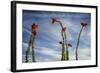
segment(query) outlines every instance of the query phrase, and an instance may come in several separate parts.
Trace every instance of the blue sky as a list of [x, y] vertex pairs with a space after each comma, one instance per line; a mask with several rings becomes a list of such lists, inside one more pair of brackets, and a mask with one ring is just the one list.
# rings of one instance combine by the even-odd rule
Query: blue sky
[[[22, 19], [23, 21], [22, 25], [23, 29], [22, 28], [23, 36], [22, 53], [23, 63], [25, 60], [25, 50], [27, 49], [29, 40], [31, 33], [31, 27], [32, 23], [37, 23], [39, 25], [39, 29], [37, 30], [37, 34], [35, 44], [35, 53], [36, 61], [40, 62], [51, 61], [60, 61], [61, 55], [61, 44], [60, 46], [59, 41], [61, 41], [60, 27], [59, 24], [55, 23], [55, 24], [50, 23], [52, 22], [51, 18], [53, 17], [57, 17], [59, 21], [60, 20], [63, 24], [63, 25], [67, 27], [67, 31], [66, 33], [68, 38], [68, 42], [72, 44], [72, 46], [73, 47], [69, 48], [70, 60], [75, 60], [75, 49], [77, 41], [78, 34], [81, 28], [80, 22], [81, 24], [81, 22], [85, 22], [89, 25], [87, 27], [83, 29], [80, 40], [79, 49], [79, 59], [82, 60], [86, 60], [91, 58], [91, 53], [90, 55], [91, 47], [91, 22], [90, 24], [91, 20], [91, 14], [89, 13], [84, 13], [68, 12], [62, 12], [46, 11], [35, 11], [27, 10], [23, 10], [23, 14]], [[31, 62], [31, 58], [30, 57], [30, 60]], [[29, 56], [31, 57], [31, 55]]]

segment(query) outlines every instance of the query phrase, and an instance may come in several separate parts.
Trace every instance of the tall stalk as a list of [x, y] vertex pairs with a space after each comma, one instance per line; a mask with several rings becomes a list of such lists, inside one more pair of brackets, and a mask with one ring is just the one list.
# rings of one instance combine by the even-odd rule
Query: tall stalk
[[31, 44], [31, 40], [32, 36], [31, 34], [30, 38], [27, 50], [26, 51], [25, 62], [29, 62], [29, 55]]
[[78, 60], [78, 50], [80, 39], [80, 38], [82, 31], [83, 27], [82, 27], [79, 33], [78, 38], [77, 44], [76, 47], [76, 60]]
[[[64, 36], [64, 32], [62, 31], [61, 32], [62, 40], [62, 52], [61, 61], [65, 60], [65, 51], [64, 40], [65, 40]], [[55, 21], [58, 22], [60, 24], [61, 28], [61, 30], [63, 29], [63, 23], [62, 25], [61, 21]]]
[[35, 62], [35, 55], [34, 48], [35, 36], [33, 36], [32, 41], [32, 62]]
[[65, 51], [64, 40], [63, 32], [61, 30], [62, 40], [63, 40], [62, 47], [62, 52], [61, 61], [65, 60], [65, 52], [64, 54]]
[[66, 48], [65, 53], [65, 60], [69, 60], [69, 55], [68, 48], [67, 39], [66, 32], [64, 32], [65, 40], [66, 43], [65, 44]]
[[62, 22], [57, 20], [56, 16], [55, 18], [54, 16], [52, 19], [52, 24], [54, 24], [56, 22], [60, 24], [61, 30], [62, 44], [61, 42], [62, 48], [61, 57], [61, 61], [67, 60], [66, 59], [66, 54], [65, 49], [66, 51], [65, 46], [65, 40], [66, 40], [65, 36], [66, 38], [65, 34], [66, 36], [65, 31], [62, 31], [64, 27], [63, 26]]
[[31, 27], [32, 27], [32, 29], [30, 39], [27, 50], [26, 51], [25, 62], [29, 62], [29, 56], [30, 48], [32, 48], [32, 62], [35, 62], [35, 56], [34, 45], [36, 33], [36, 31], [38, 28], [38, 24], [34, 23], [33, 23]]

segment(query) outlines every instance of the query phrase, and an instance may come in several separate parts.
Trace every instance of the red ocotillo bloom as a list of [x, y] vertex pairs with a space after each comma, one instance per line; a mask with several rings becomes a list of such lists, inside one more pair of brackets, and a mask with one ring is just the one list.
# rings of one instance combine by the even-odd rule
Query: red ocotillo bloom
[[53, 24], [57, 21], [57, 17], [52, 17], [52, 24]]
[[32, 27], [32, 33], [35, 37], [37, 33], [36, 31], [38, 28], [39, 26], [37, 25], [39, 24], [33, 23], [31, 27]]
[[64, 33], [66, 31], [66, 27], [63, 27], [62, 30]]
[[38, 29], [38, 24], [34, 23], [32, 25], [32, 30], [34, 30]]
[[80, 23], [82, 27], [86, 27], [87, 25], [87, 23], [82, 22]]

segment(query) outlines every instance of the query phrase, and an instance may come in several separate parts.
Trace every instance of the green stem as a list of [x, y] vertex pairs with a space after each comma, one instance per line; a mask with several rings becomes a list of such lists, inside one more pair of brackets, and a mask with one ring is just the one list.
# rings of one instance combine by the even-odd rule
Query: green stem
[[[64, 41], [65, 40], [63, 31], [62, 31], [61, 31], [62, 41], [62, 52], [61, 61], [65, 60], [65, 54], [66, 56], [65, 52], [65, 48]], [[58, 22], [60, 24], [61, 28], [61, 30], [63, 29], [63, 23], [62, 25], [61, 21], [55, 21]]]
[[61, 30], [62, 41], [63, 39], [62, 43], [63, 41], [62, 46], [62, 54], [61, 61], [65, 60], [65, 52], [64, 54], [65, 51], [64, 40], [63, 32]]
[[35, 37], [33, 35], [32, 42], [32, 62], [35, 62], [35, 56], [34, 47]]
[[66, 52], [66, 60], [69, 60], [69, 53], [67, 49]]
[[82, 31], [83, 27], [82, 27], [78, 36], [78, 39], [76, 47], [76, 60], [78, 60], [78, 48], [80, 40], [80, 38]]
[[30, 38], [28, 47], [26, 51], [25, 62], [29, 62], [28, 57], [29, 59], [29, 55], [31, 44], [31, 40], [32, 36], [31, 34]]
[[66, 32], [64, 32], [65, 39], [66, 45], [66, 51], [65, 56], [65, 60], [69, 60], [69, 56], [68, 47], [67, 39]]
[[62, 21], [57, 21], [60, 25], [62, 29], [63, 27], [63, 26], [61, 22]]
[[[64, 34], [62, 30], [61, 32], [62, 40], [62, 55], [61, 59], [62, 61], [65, 60], [65, 52], [64, 39]], [[61, 30], [63, 29], [63, 25], [62, 25], [61, 21], [57, 21], [60, 25], [61, 26]]]

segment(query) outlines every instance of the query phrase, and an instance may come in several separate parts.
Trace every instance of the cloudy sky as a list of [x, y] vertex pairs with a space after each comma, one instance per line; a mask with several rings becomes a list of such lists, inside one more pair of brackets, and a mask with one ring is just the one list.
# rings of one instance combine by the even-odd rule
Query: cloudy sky
[[[51, 18], [53, 17], [57, 17], [59, 21], [60, 20], [63, 24], [63, 25], [67, 27], [67, 32], [68, 42], [72, 44], [72, 47], [70, 48], [69, 49], [70, 60], [75, 60], [75, 46], [76, 48], [78, 34], [81, 28], [80, 22], [81, 24], [81, 22], [85, 22], [89, 25], [83, 29], [80, 40], [79, 49], [78, 54], [79, 52], [79, 60], [87, 60], [91, 58], [91, 43], [90, 45], [91, 39], [91, 31], [90, 29], [91, 25], [90, 21], [91, 17], [91, 14], [89, 13], [84, 13], [68, 12], [63, 12], [41, 11], [37, 11], [23, 10], [23, 26], [22, 24], [23, 28], [22, 30], [23, 34], [22, 55], [22, 61], [25, 62], [25, 52], [28, 46], [29, 39], [31, 34], [31, 27], [32, 23], [37, 23], [39, 25], [39, 29], [37, 30], [37, 34], [35, 42], [35, 55], [36, 61], [40, 62], [51, 61], [60, 61], [61, 55], [61, 44], [60, 46], [59, 41], [61, 41], [61, 37], [60, 30], [61, 29], [58, 23], [52, 24], [52, 22]], [[31, 60], [31, 54], [30, 56], [30, 62]]]

